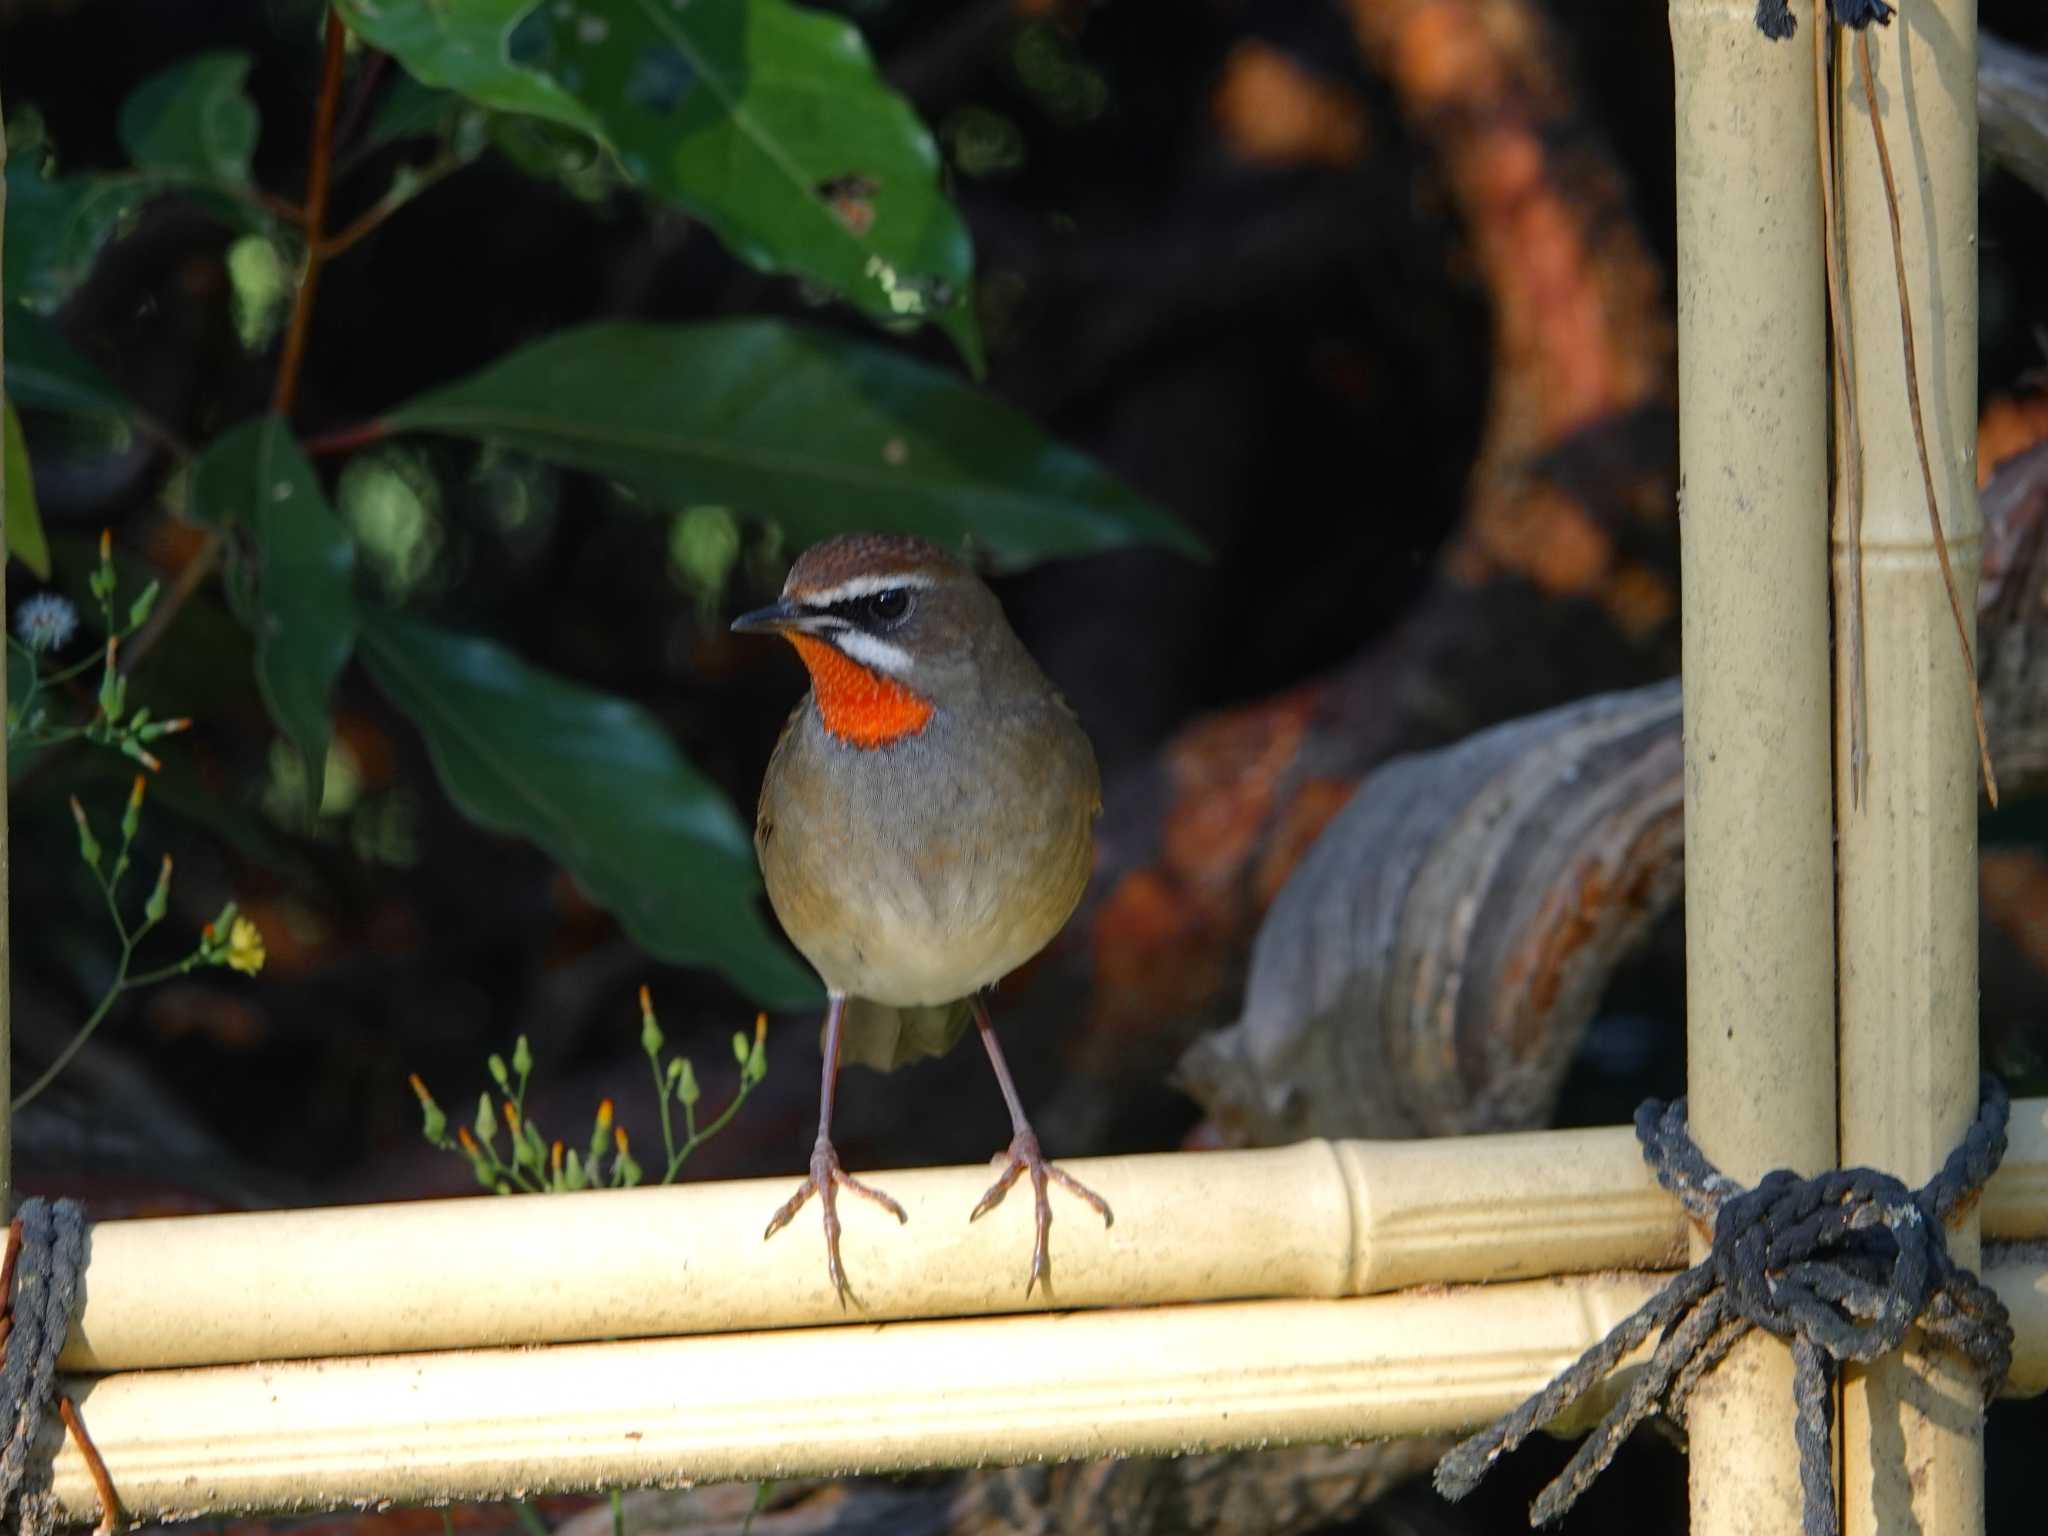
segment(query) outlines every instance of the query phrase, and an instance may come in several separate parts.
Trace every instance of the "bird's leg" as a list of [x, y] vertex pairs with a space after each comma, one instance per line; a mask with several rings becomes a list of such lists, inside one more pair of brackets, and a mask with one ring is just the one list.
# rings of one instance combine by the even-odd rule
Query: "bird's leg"
[[841, 1169], [830, 1135], [846, 997], [836, 992], [830, 994], [825, 1024], [824, 1058], [818, 1136], [811, 1155], [809, 1176], [790, 1199], [775, 1212], [764, 1233], [764, 1242], [790, 1221], [814, 1193], [822, 1208], [830, 1278], [842, 1307], [846, 1306], [849, 1290], [839, 1252], [840, 1225], [836, 1209], [836, 1188], [843, 1187], [880, 1205], [905, 1223], [908, 1215], [892, 1197], [848, 1175]]
[[1047, 1181], [1056, 1182], [1089, 1204], [1103, 1217], [1106, 1227], [1113, 1224], [1113, 1214], [1105, 1200], [1046, 1159], [1030, 1125], [995, 1034], [985, 1003], [978, 994], [971, 1000], [978, 1031], [989, 1056], [1013, 1124], [1013, 1138], [1006, 1152], [996, 1156], [1006, 1162], [1002, 1173], [969, 1215], [972, 1222], [997, 1205], [1023, 1173], [1030, 1173], [1035, 1197], [1036, 1237], [1026, 1297], [1045, 1275], [1048, 1259], [1051, 1212]]

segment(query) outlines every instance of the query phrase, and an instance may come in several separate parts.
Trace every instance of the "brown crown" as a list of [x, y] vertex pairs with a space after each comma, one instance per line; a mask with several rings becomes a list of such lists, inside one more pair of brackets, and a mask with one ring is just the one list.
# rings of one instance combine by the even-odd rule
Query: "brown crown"
[[898, 534], [864, 533], [837, 537], [805, 549], [790, 569], [783, 591], [788, 598], [800, 598], [809, 593], [828, 590], [855, 577], [958, 570], [959, 562], [939, 546], [913, 536]]

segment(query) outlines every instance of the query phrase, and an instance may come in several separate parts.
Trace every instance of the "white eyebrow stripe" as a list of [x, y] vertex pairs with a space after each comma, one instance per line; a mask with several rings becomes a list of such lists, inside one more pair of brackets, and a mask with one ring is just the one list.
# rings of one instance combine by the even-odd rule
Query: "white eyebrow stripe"
[[911, 656], [902, 648], [856, 629], [846, 628], [831, 633], [829, 642], [855, 661], [877, 671], [894, 676], [905, 675], [911, 668]]
[[797, 595], [795, 599], [807, 605], [822, 607], [898, 588], [928, 589], [935, 585], [934, 578], [921, 573], [908, 572], [899, 574], [856, 576], [831, 587]]

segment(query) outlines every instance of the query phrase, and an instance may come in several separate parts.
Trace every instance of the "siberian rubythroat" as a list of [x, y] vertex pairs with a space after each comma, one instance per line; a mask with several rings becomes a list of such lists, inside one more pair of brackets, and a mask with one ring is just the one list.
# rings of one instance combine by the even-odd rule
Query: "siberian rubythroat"
[[1036, 1234], [1026, 1294], [1045, 1277], [1051, 1216], [1048, 1182], [1062, 1184], [1111, 1222], [1107, 1203], [1043, 1157], [992, 1027], [982, 992], [1042, 950], [1074, 911], [1089, 876], [1100, 795], [1095, 757], [1078, 722], [1013, 633], [994, 594], [963, 564], [932, 544], [908, 536], [861, 534], [811, 547], [791, 567], [780, 601], [736, 620], [735, 631], [779, 633], [795, 646], [812, 682], [776, 744], [762, 789], [754, 841], [770, 900], [788, 935], [827, 985], [819, 1130], [806, 1180], [767, 1225], [771, 1237], [815, 1195], [822, 1209], [830, 1278], [843, 1303], [849, 1292], [839, 1253], [838, 1189], [852, 1190], [906, 1221], [900, 1204], [843, 1171], [829, 1137], [838, 1069], [847, 1060], [885, 1069], [950, 1050], [973, 1021], [993, 1067], [1013, 1125], [1002, 1172], [968, 1217], [983, 1215], [1026, 1173], [1034, 1185]]

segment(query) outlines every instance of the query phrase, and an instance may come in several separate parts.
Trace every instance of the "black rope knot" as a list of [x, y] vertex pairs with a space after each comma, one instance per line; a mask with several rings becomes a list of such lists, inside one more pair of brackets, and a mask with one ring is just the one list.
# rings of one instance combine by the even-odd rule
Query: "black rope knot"
[[1646, 1101], [1634, 1117], [1638, 1137], [1656, 1180], [1714, 1232], [1709, 1256], [1673, 1280], [1537, 1395], [1445, 1456], [1435, 1470], [1438, 1490], [1454, 1500], [1474, 1488], [1495, 1460], [1559, 1414], [1654, 1332], [1661, 1337], [1644, 1371], [1531, 1508], [1533, 1525], [1563, 1514], [1606, 1465], [1636, 1425], [1657, 1410], [1682, 1423], [1686, 1402], [1706, 1373], [1754, 1327], [1789, 1341], [1794, 1362], [1795, 1434], [1800, 1450], [1806, 1536], [1836, 1536], [1831, 1448], [1832, 1382], [1838, 1363], [1871, 1361], [1901, 1347], [1914, 1327], [1972, 1361], [1983, 1377], [1987, 1403], [2010, 1367], [2013, 1333], [2003, 1303], [1947, 1250], [1946, 1223], [1981, 1188], [2004, 1156], [2010, 1105], [2004, 1085], [1986, 1074], [1977, 1118], [1934, 1178], [1919, 1191], [1876, 1169], [1831, 1170], [1810, 1179], [1780, 1168], [1745, 1190], [1712, 1166], [1688, 1136], [1684, 1101]]
[[56, 1365], [73, 1320], [88, 1249], [84, 1208], [73, 1200], [23, 1200], [16, 1218], [21, 1234], [10, 1297], [4, 1298], [12, 1322], [0, 1351], [0, 1530], [38, 1536], [53, 1530], [55, 1508], [48, 1487], [50, 1469], [47, 1462], [30, 1459], [45, 1418], [57, 1398]]
[[[1888, 25], [1894, 13], [1893, 7], [1882, 0], [1830, 0], [1830, 11], [1835, 24], [1852, 29], [1860, 30], [1872, 24]], [[1789, 0], [1757, 0], [1756, 24], [1766, 37], [1775, 41], [1789, 38], [1795, 34], [1798, 24], [1789, 7]]]

